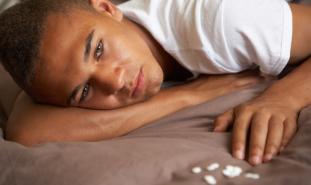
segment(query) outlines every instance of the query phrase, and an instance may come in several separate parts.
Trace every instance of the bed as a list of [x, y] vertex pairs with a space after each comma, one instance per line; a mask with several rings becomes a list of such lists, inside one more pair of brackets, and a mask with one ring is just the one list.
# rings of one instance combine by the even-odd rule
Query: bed
[[[311, 174], [311, 107], [307, 107], [300, 113], [298, 123], [298, 132], [285, 150], [283, 151], [269, 163], [264, 164], [253, 167], [245, 161], [234, 159], [230, 153], [230, 132], [220, 133], [211, 132], [213, 120], [217, 115], [232, 107], [248, 100], [262, 91], [273, 82], [272, 81], [256, 85], [244, 90], [226, 95], [200, 105], [182, 110], [134, 131], [125, 136], [105, 141], [91, 142], [68, 142], [43, 144], [30, 148], [0, 138], [0, 185], [66, 185], [70, 184], [81, 185], [177, 185], [207, 184], [204, 180], [204, 175], [212, 175], [217, 179], [217, 184], [228, 185], [254, 185], [258, 184], [265, 185], [283, 185], [287, 184], [294, 185], [311, 185], [309, 178]], [[243, 171], [240, 176], [232, 178], [225, 177], [222, 171], [228, 165], [239, 166]], [[213, 171], [207, 171], [204, 167], [216, 162], [221, 166]], [[245, 173], [255, 173], [260, 175], [259, 179], [246, 178]], [[0, 108], [1, 117], [0, 122], [5, 123], [5, 109]], [[193, 167], [202, 167], [203, 171], [197, 174], [192, 173]]]
[[[201, 105], [185, 109], [148, 125], [125, 136], [105, 141], [93, 142], [75, 142], [42, 144], [32, 148], [28, 148], [18, 144], [0, 139], [0, 155], [1, 167], [0, 184], [7, 185], [43, 185], [63, 185], [68, 184], [87, 185], [142, 185], [205, 184], [203, 176], [207, 174], [214, 175], [219, 184], [227, 185], [242, 184], [248, 185], [253, 184], [265, 184], [282, 185], [286, 184], [297, 185], [304, 185], [311, 184], [308, 180], [311, 173], [311, 106], [302, 111], [299, 117], [299, 129], [295, 137], [286, 149], [269, 163], [253, 167], [244, 161], [235, 159], [230, 155], [230, 132], [224, 133], [216, 133], [210, 132], [212, 127], [212, 120], [221, 112], [254, 96], [269, 84], [261, 84], [251, 88], [225, 96], [219, 98]], [[226, 165], [240, 166], [244, 172], [241, 176], [233, 178], [227, 178], [221, 174]], [[195, 166], [204, 167], [215, 162], [220, 163], [220, 168], [211, 172], [205, 171], [199, 174], [193, 174], [191, 170]], [[260, 174], [259, 180], [245, 178], [243, 174], [248, 172]]]

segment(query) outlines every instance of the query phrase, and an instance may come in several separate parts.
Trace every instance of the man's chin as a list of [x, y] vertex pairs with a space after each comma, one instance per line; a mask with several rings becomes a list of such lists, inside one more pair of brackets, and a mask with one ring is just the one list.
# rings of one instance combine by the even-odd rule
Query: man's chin
[[147, 93], [146, 92], [145, 98], [146, 100], [151, 98], [160, 92], [161, 86], [159, 86], [153, 89]]

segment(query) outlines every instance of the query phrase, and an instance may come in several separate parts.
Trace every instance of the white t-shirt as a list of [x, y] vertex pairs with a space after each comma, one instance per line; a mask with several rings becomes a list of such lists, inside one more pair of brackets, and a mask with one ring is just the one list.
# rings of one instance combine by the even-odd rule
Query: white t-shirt
[[169, 53], [182, 65], [195, 74], [211, 74], [234, 73], [258, 66], [262, 73], [269, 75], [277, 75], [284, 69], [290, 58], [290, 53], [292, 37], [292, 16], [290, 8], [287, 2], [283, 0], [132, 0], [119, 6], [122, 12], [130, 19], [145, 27], [164, 48]]

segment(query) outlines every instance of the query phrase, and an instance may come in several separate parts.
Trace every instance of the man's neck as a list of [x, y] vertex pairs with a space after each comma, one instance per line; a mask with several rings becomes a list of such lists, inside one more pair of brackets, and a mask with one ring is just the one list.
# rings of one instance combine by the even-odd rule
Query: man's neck
[[164, 79], [165, 81], [176, 80], [183, 80], [187, 78], [191, 77], [192, 74], [178, 63], [162, 46], [158, 43], [150, 33], [150, 32], [143, 27], [136, 23], [125, 17], [124, 19], [124, 23], [130, 27], [128, 28], [135, 30], [141, 37], [146, 43], [149, 47], [152, 53], [164, 72]]

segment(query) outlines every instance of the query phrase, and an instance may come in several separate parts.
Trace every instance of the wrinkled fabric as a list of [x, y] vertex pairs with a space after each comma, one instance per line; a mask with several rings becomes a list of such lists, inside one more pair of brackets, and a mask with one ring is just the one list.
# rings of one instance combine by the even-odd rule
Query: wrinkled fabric
[[[16, 185], [20, 184], [27, 185], [66, 185], [70, 184], [81, 185], [161, 185], [174, 185], [205, 184], [203, 177], [207, 172], [200, 174], [192, 174], [191, 169], [195, 166], [205, 167], [213, 162], [217, 162], [221, 165], [219, 170], [211, 173], [216, 177], [218, 184], [227, 185], [271, 184], [276, 185], [293, 184], [297, 185], [301, 184], [306, 185], [311, 173], [311, 107], [304, 109], [299, 116], [299, 130], [286, 149], [269, 163], [264, 164], [253, 167], [245, 161], [234, 159], [230, 153], [231, 132], [217, 133], [210, 132], [213, 126], [213, 119], [219, 114], [234, 106], [246, 101], [255, 96], [265, 88], [264, 84], [249, 89], [227, 95], [197, 106], [185, 109], [134, 131], [125, 136], [109, 140], [96, 142], [72, 142], [43, 144], [32, 148], [28, 148], [18, 144], [2, 140], [0, 142], [0, 185]], [[243, 176], [230, 179], [223, 176], [220, 170], [229, 164], [240, 166], [244, 172], [252, 172], [260, 174], [261, 178], [258, 180], [248, 179]]]

